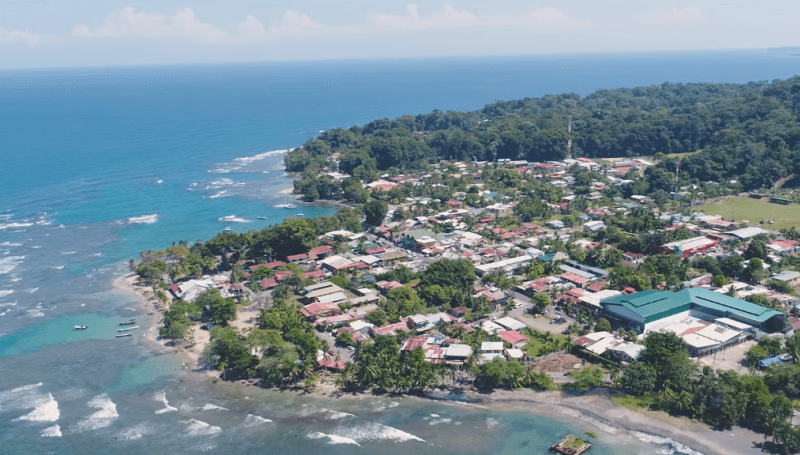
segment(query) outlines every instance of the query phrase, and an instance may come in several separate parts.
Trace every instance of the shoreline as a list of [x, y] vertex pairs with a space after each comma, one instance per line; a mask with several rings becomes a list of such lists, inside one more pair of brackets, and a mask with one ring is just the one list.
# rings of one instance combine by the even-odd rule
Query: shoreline
[[[571, 396], [559, 391], [538, 392], [528, 389], [496, 390], [489, 393], [466, 391], [463, 395], [468, 401], [446, 399], [443, 392], [426, 392], [424, 396], [402, 395], [405, 398], [450, 406], [472, 407], [495, 412], [521, 412], [573, 422], [578, 420], [611, 437], [624, 437], [648, 443], [643, 437], [650, 438], [652, 443], [673, 442], [706, 455], [726, 455], [730, 454], [749, 455], [763, 453], [756, 445], [764, 442], [766, 436], [741, 427], [736, 427], [722, 431], [716, 430], [703, 423], [685, 418], [671, 416], [665, 413], [645, 410], [638, 411], [620, 406], [612, 402], [608, 391], [602, 390], [588, 394]], [[219, 379], [219, 371], [207, 369], [200, 364], [200, 357], [210, 338], [209, 332], [200, 329], [198, 325], [190, 326], [195, 338], [195, 344], [189, 348], [169, 346], [157, 336], [162, 313], [155, 307], [156, 301], [149, 288], [137, 287], [135, 274], [129, 274], [113, 280], [114, 287], [137, 298], [136, 305], [148, 315], [148, 328], [137, 339], [150, 349], [160, 354], [168, 353], [178, 355], [182, 361], [190, 361], [183, 373], [192, 375], [197, 379], [215, 381]], [[331, 394], [339, 389], [331, 383], [321, 382], [309, 393], [300, 388], [292, 389], [263, 388], [268, 391], [308, 396], [317, 399], [332, 399]], [[376, 394], [368, 391], [353, 393], [344, 393], [337, 400], [359, 399], [366, 396], [381, 398], [390, 398], [393, 394]], [[230, 323], [240, 329], [247, 323], [238, 316], [255, 311], [253, 307], [238, 308], [237, 319]], [[253, 386], [253, 380], [231, 381]]]

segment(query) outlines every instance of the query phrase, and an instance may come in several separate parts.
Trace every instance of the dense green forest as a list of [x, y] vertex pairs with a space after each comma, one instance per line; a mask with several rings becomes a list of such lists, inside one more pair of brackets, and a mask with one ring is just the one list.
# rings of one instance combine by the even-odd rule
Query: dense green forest
[[[322, 169], [331, 153], [340, 152], [339, 169], [366, 181], [374, 179], [379, 171], [416, 169], [439, 160], [494, 160], [503, 158], [542, 161], [563, 159], [566, 153], [567, 117], [573, 118], [573, 156], [594, 158], [701, 152], [685, 158], [681, 165], [682, 175], [687, 182], [717, 181], [738, 178], [746, 189], [767, 186], [782, 176], [793, 173], [800, 164], [800, 76], [793, 79], [735, 84], [694, 83], [690, 84], [663, 83], [646, 87], [600, 90], [583, 98], [574, 93], [496, 102], [473, 112], [433, 112], [422, 115], [407, 115], [393, 120], [379, 119], [362, 126], [325, 131], [288, 154], [285, 159], [288, 171], [302, 171], [309, 167]], [[665, 160], [661, 164], [663, 170], [673, 172], [675, 161]]]

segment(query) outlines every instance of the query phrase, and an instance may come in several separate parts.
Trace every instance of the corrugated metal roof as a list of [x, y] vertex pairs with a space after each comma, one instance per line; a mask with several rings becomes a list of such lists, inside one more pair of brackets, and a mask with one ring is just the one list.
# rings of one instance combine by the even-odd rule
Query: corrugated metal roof
[[744, 300], [738, 299], [703, 288], [690, 288], [674, 293], [668, 291], [648, 290], [629, 295], [619, 295], [605, 299], [600, 303], [604, 305], [621, 305], [640, 316], [650, 321], [662, 316], [688, 310], [694, 306], [698, 306], [715, 310], [720, 312], [737, 314], [748, 319], [763, 322], [781, 313]]

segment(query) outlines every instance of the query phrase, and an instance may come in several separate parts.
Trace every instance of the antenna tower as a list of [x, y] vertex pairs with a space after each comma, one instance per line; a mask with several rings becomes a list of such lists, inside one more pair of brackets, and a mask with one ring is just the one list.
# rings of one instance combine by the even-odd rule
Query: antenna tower
[[679, 170], [681, 160], [679, 158], [676, 162], [675, 181], [675, 191], [677, 194], [679, 182], [679, 176], [680, 168]]
[[571, 148], [572, 143], [571, 124], [572, 117], [570, 114], [568, 117], [568, 134], [567, 155], [567, 159], [572, 159]]

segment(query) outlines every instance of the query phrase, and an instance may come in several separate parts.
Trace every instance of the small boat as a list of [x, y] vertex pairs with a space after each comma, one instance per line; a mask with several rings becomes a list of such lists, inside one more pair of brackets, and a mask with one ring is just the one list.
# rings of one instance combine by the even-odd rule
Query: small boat
[[227, 233], [231, 233], [232, 231], [233, 230], [229, 227], [225, 227], [223, 230], [223, 232]]
[[73, 329], [78, 330], [86, 330], [88, 327], [84, 325], [77, 325], [73, 327], [75, 328]]
[[292, 209], [297, 208], [296, 204], [288, 203], [283, 205], [285, 206], [284, 207], [288, 209]]
[[140, 327], [138, 326], [131, 326], [133, 327], [129, 327], [118, 329], [117, 332], [130, 332]]
[[295, 215], [301, 217], [305, 215], [302, 213], [298, 213]]
[[132, 333], [122, 333], [120, 334], [116, 334], [115, 338], [130, 337], [132, 336]]
[[258, 219], [265, 220], [268, 218], [264, 216], [258, 216]]
[[136, 321], [135, 319], [131, 319], [127, 321], [123, 321], [119, 322], [119, 325], [132, 325], [136, 323]]

